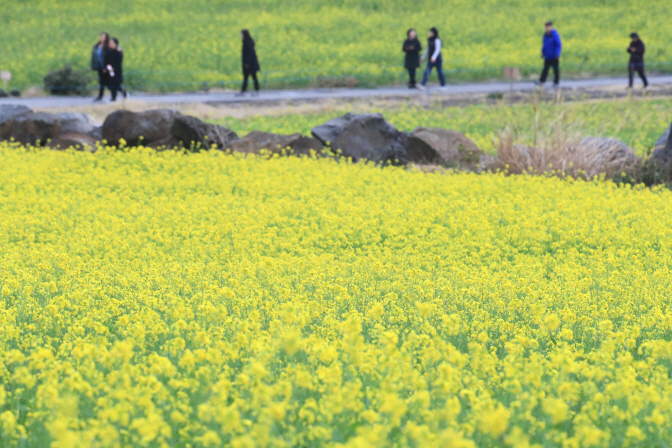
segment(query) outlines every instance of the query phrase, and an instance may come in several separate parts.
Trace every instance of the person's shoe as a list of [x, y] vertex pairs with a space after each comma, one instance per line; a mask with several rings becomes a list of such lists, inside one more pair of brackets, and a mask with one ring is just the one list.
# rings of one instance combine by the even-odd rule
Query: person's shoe
[[128, 92], [126, 90], [122, 90], [121, 92], [122, 94], [124, 99], [127, 99], [129, 96]]
[[540, 81], [534, 81], [534, 85], [538, 87], [542, 87], [544, 83], [543, 83]]
[[420, 91], [425, 91], [425, 89], [424, 85], [420, 84], [418, 84], [414, 87]]
[[247, 92], [241, 92], [243, 91], [236, 93], [235, 96], [238, 97], [244, 97], [246, 93]]
[[553, 85], [553, 89], [559, 89], [560, 87], [561, 86], [557, 83], [554, 83]]
[[260, 91], [256, 91], [250, 94], [252, 95], [250, 96], [254, 97], [258, 97], [260, 93], [258, 92]]
[[103, 101], [103, 98], [102, 97], [98, 97], [93, 100], [95, 102], [99, 102]]

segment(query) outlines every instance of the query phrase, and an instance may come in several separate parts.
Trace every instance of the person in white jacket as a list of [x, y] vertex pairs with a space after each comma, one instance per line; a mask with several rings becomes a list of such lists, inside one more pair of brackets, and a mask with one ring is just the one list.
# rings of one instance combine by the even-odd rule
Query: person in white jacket
[[422, 57], [423, 62], [429, 54], [430, 55], [420, 88], [424, 88], [427, 82], [433, 68], [436, 68], [441, 86], [444, 87], [446, 83], [442, 67], [442, 44], [438, 30], [434, 27], [432, 27], [429, 32], [428, 45]]

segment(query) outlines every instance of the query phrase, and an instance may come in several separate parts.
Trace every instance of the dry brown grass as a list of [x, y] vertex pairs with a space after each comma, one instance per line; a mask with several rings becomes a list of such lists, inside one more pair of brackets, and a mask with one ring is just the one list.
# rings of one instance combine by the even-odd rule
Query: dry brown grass
[[564, 176], [576, 178], [591, 178], [603, 174], [609, 175], [627, 170], [637, 163], [638, 159], [627, 145], [614, 139], [586, 137], [582, 135], [580, 123], [567, 123], [562, 115], [545, 127], [535, 126], [534, 136], [521, 135], [509, 126], [499, 133], [495, 144], [498, 160], [497, 168], [512, 174], [521, 174], [525, 173]]

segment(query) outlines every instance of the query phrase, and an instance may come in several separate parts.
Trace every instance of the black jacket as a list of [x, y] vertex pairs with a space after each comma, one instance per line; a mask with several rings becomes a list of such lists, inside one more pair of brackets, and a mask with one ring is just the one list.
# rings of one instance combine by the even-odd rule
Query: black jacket
[[643, 64], [644, 62], [645, 44], [640, 39], [636, 42], [631, 42], [631, 43], [627, 50], [630, 54], [630, 64]]
[[244, 39], [243, 43], [242, 54], [242, 59], [243, 71], [249, 73], [254, 73], [260, 71], [260, 65], [257, 56], [255, 48], [255, 44], [253, 40]]
[[105, 56], [105, 66], [110, 65], [112, 66], [114, 73], [114, 77], [112, 77], [110, 73], [106, 73], [106, 80], [107, 84], [112, 85], [121, 85], [123, 82], [123, 52], [119, 50], [114, 49], [114, 50], [111, 49], [106, 51]]
[[[91, 56], [91, 70], [97, 71], [100, 70], [104, 69], [104, 66], [101, 66], [100, 62], [98, 59], [97, 51], [99, 46], [99, 44], [97, 44], [93, 46]], [[102, 55], [104, 61], [105, 49], [103, 49], [102, 54]]]
[[406, 54], [405, 57], [405, 68], [409, 70], [416, 69], [420, 67], [420, 52], [422, 51], [422, 47], [420, 42], [416, 36], [415, 40], [407, 39], [404, 42], [402, 49]]

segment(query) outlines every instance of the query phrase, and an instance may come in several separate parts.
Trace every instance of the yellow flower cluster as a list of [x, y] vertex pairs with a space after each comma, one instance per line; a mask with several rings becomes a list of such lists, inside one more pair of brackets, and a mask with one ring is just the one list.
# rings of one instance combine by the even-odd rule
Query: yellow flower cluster
[[0, 445], [4, 447], [279, 447], [283, 446], [340, 447], [664, 447], [672, 441], [672, 212], [670, 192], [540, 177], [466, 174], [434, 175], [400, 169], [305, 158], [239, 157], [213, 153], [187, 155], [139, 150], [84, 153], [27, 150], [0, 144]]
[[637, 30], [647, 46], [646, 61], [651, 69], [670, 70], [672, 59], [672, 30], [669, 0], [635, 1], [565, 0], [561, 2], [541, 2], [533, 0], [417, 0], [411, 3], [403, 0], [296, 0], [224, 1], [202, 0], [119, 0], [114, 9], [97, 0], [32, 0], [30, 8], [20, 1], [4, 1], [0, 41], [0, 69], [13, 71], [12, 87], [42, 86], [46, 73], [67, 62], [76, 62], [79, 69], [89, 69], [91, 48], [102, 31], [120, 39], [125, 55], [124, 80], [127, 85], [140, 90], [184, 91], [201, 88], [203, 83], [239, 89], [242, 76], [240, 29], [248, 28], [255, 39], [263, 75], [269, 87], [329, 86], [333, 79], [320, 81], [320, 77], [356, 77], [362, 85], [400, 83], [406, 82], [402, 44], [409, 28], [415, 27], [424, 49], [430, 27], [437, 27], [443, 40], [443, 58], [449, 81], [500, 78], [504, 66], [520, 66], [523, 76], [537, 78], [543, 65], [540, 56], [545, 21], [554, 20], [563, 40], [562, 74], [595, 73], [625, 75], [627, 71], [629, 34]]

